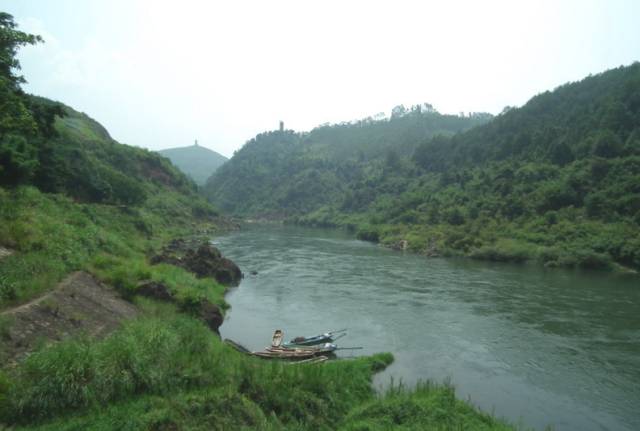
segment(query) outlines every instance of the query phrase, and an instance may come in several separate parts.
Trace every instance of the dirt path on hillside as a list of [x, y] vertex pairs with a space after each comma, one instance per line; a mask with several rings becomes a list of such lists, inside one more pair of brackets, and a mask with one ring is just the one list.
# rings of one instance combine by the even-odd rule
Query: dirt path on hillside
[[60, 340], [71, 335], [84, 334], [94, 337], [102, 337], [117, 328], [122, 320], [137, 316], [138, 312], [134, 305], [124, 300], [111, 288], [99, 282], [91, 275], [85, 272], [77, 272], [70, 275], [52, 291], [30, 302], [0, 313], [0, 361], [12, 364], [24, 357], [31, 351], [42, 343]]

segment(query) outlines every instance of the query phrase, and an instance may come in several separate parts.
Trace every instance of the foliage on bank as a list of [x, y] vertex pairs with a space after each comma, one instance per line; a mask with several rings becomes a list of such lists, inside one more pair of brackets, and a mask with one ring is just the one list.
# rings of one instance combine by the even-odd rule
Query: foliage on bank
[[293, 214], [307, 213], [327, 204], [339, 205], [344, 199], [359, 187], [360, 182], [373, 175], [400, 169], [404, 163], [403, 158], [411, 154], [418, 143], [435, 135], [450, 135], [484, 123], [492, 117], [488, 114], [473, 114], [469, 116], [444, 115], [437, 112], [429, 104], [415, 106], [409, 110], [397, 106], [391, 118], [368, 118], [356, 122], [321, 126], [308, 133], [296, 133], [290, 130], [263, 133], [250, 140], [208, 180], [203, 192], [224, 211], [242, 215], [280, 217]]
[[353, 230], [362, 238], [431, 255], [462, 255], [500, 261], [537, 261], [547, 265], [589, 268], [640, 267], [640, 117], [640, 63], [594, 75], [536, 96], [521, 108], [508, 109], [490, 121], [463, 132], [427, 136], [414, 133], [415, 125], [427, 118], [439, 119], [434, 113], [416, 113], [373, 124], [323, 127], [302, 135], [275, 132], [260, 135], [247, 143], [208, 184], [211, 200], [243, 216], [276, 216], [298, 224], [317, 226], [343, 226]]
[[[224, 306], [224, 288], [210, 279], [198, 279], [181, 268], [148, 264], [148, 256], [169, 238], [203, 228], [214, 229], [216, 210], [196, 196], [193, 184], [158, 156], [114, 142], [98, 123], [61, 105], [22, 93], [15, 57], [17, 47], [41, 40], [17, 30], [10, 15], [0, 12], [0, 226], [0, 244], [15, 252], [0, 259], [0, 309], [18, 305], [54, 287], [63, 276], [78, 269], [88, 270], [117, 289], [139, 307], [142, 316], [103, 339], [70, 338], [41, 347], [14, 367], [0, 366], [0, 428], [56, 430], [87, 429], [101, 430], [258, 429], [371, 429], [373, 422], [389, 423], [377, 408], [370, 377], [392, 362], [390, 353], [314, 366], [295, 366], [249, 358], [225, 346], [204, 324], [192, 317], [193, 305], [205, 300]], [[486, 429], [504, 429], [505, 425], [459, 402], [450, 403], [451, 393], [435, 388], [430, 400], [443, 397], [443, 402], [422, 403], [426, 391], [420, 387], [413, 400], [423, 407], [403, 417], [389, 409], [389, 418], [394, 427], [413, 426], [418, 416], [440, 415], [436, 425], [486, 423]], [[177, 300], [163, 304], [136, 296], [140, 280], [162, 281]], [[10, 333], [11, 318], [0, 320], [0, 345]], [[355, 422], [363, 419], [362, 408], [370, 408], [373, 415], [368, 425]], [[380, 399], [380, 403], [394, 403], [392, 396]]]

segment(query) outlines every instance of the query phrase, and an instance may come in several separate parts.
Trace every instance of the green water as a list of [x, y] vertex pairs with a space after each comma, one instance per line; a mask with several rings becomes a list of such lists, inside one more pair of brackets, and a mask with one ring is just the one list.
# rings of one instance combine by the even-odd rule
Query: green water
[[236, 261], [246, 275], [241, 285], [226, 297], [233, 307], [221, 329], [222, 336], [259, 350], [267, 345], [275, 328], [284, 329], [286, 338], [349, 327], [348, 336], [338, 342], [342, 346], [363, 346], [364, 350], [339, 352], [341, 356], [387, 351], [393, 352], [396, 362], [374, 380], [378, 388], [393, 380], [413, 384], [419, 379], [452, 380], [460, 397], [467, 398], [484, 410], [539, 430], [550, 424], [557, 430], [640, 430], [640, 277], [554, 270], [537, 267], [486, 263], [459, 259], [433, 259], [387, 250], [334, 231], [259, 225], [214, 240], [224, 254]]

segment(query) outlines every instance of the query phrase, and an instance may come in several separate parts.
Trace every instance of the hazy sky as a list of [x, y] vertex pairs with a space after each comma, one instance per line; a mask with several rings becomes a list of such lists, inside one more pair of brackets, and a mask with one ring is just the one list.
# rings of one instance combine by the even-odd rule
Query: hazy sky
[[155, 149], [189, 145], [197, 138], [201, 144], [228, 156], [259, 132], [276, 129], [281, 118], [289, 129], [308, 130], [324, 122], [339, 122], [390, 111], [394, 105], [429, 102], [441, 112], [482, 111], [497, 113], [506, 105], [519, 106], [538, 93], [592, 74], [640, 60], [640, 1], [419, 1], [268, 1], [0, 0], [0, 10], [12, 13], [23, 30], [43, 35], [47, 43], [22, 49], [20, 56], [29, 92], [61, 101], [98, 119], [119, 142]]

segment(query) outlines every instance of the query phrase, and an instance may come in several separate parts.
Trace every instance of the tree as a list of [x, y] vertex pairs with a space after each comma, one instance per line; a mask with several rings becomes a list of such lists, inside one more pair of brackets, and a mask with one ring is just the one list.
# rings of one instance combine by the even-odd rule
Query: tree
[[37, 130], [36, 123], [26, 105], [26, 98], [19, 85], [26, 82], [23, 76], [19, 75], [20, 65], [16, 57], [18, 48], [28, 44], [34, 44], [43, 40], [38, 36], [29, 34], [16, 30], [16, 26], [11, 15], [0, 11], [0, 140], [8, 133], [15, 132], [21, 134], [35, 134]]
[[400, 164], [400, 158], [396, 150], [392, 149], [388, 149], [386, 153], [385, 159], [385, 163], [386, 167], [392, 170], [396, 170], [399, 168]]
[[52, 144], [48, 141], [57, 135], [54, 125], [55, 117], [65, 115], [61, 104], [46, 99], [25, 94], [20, 86], [25, 80], [23, 76], [19, 75], [20, 65], [16, 58], [18, 47], [42, 42], [42, 37], [18, 31], [11, 15], [0, 11], [0, 183], [13, 185], [33, 180], [45, 190], [56, 191], [56, 184], [53, 168], [57, 165]]
[[553, 145], [550, 151], [550, 158], [553, 163], [558, 165], [563, 166], [569, 163], [574, 160], [574, 156], [572, 151], [569, 145], [563, 139]]
[[38, 163], [35, 155], [35, 151], [34, 147], [30, 145], [24, 137], [16, 135], [3, 136], [0, 140], [0, 184], [6, 184], [13, 185], [27, 180], [31, 178]]
[[609, 130], [603, 130], [605, 131], [600, 131], [596, 137], [595, 143], [592, 151], [594, 155], [606, 158], [613, 158], [621, 155], [623, 148], [622, 142], [618, 136]]
[[16, 25], [13, 20], [13, 16], [4, 12], [0, 12], [0, 85], [10, 86], [13, 91], [20, 91], [20, 84], [25, 83], [24, 77], [16, 73], [20, 68], [20, 64], [16, 56], [18, 48], [22, 46], [35, 44], [44, 40], [38, 35], [33, 35], [16, 30]]
[[391, 117], [392, 119], [399, 118], [405, 115], [407, 111], [404, 105], [397, 105], [399, 106], [395, 106], [392, 110]]
[[22, 45], [33, 44], [42, 40], [39, 36], [32, 35], [16, 30], [16, 26], [11, 15], [0, 11], [0, 158], [0, 183], [15, 184], [30, 178], [37, 165], [36, 150], [27, 138], [34, 137], [38, 131], [37, 124], [27, 106], [26, 98], [19, 85], [25, 82], [24, 78], [15, 72], [21, 68], [19, 62], [16, 58], [17, 50]]

